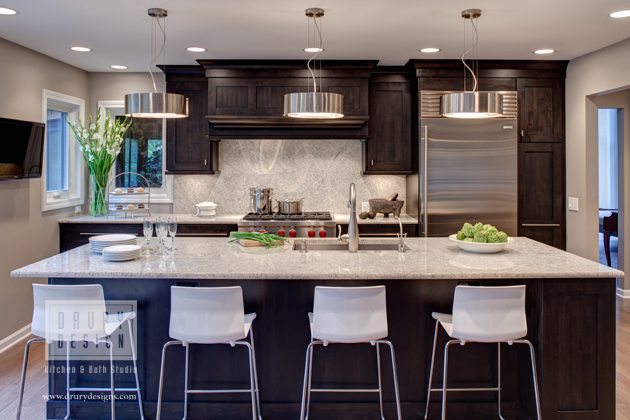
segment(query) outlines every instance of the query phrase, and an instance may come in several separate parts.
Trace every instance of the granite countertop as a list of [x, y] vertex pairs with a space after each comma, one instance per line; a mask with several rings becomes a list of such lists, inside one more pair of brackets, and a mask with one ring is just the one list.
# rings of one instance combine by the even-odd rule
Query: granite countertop
[[[200, 217], [190, 214], [154, 214], [153, 217], [160, 216], [175, 216], [180, 224], [237, 224], [239, 220], [243, 218], [244, 214], [219, 214], [215, 216], [207, 217]], [[98, 217], [83, 215], [81, 216], [74, 216], [60, 219], [58, 223], [80, 223], [97, 224], [101, 223], [114, 224], [127, 224], [142, 223], [143, 217], [129, 218], [114, 217], [112, 216]], [[381, 214], [374, 219], [367, 219], [365, 220], [358, 218], [358, 224], [398, 224], [397, 220], [394, 217], [384, 218]], [[333, 216], [335, 221], [340, 224], [347, 224], [350, 216], [346, 214], [335, 214]], [[418, 220], [408, 215], [401, 215], [400, 219], [403, 224], [418, 224]]]
[[[223, 238], [186, 238], [176, 239], [176, 253], [171, 256], [150, 256], [127, 262], [105, 262], [100, 255], [90, 253], [88, 244], [13, 271], [12, 277], [122, 278], [209, 279], [448, 279], [575, 278], [606, 278], [623, 277], [623, 272], [611, 268], [520, 236], [502, 252], [495, 254], [473, 254], [462, 251], [449, 238], [407, 238], [408, 249], [404, 254], [393, 251], [362, 251], [352, 254], [345, 251], [292, 251], [290, 244], [271, 250], [260, 247], [244, 248]], [[360, 239], [367, 242], [395, 242], [395, 239]]]

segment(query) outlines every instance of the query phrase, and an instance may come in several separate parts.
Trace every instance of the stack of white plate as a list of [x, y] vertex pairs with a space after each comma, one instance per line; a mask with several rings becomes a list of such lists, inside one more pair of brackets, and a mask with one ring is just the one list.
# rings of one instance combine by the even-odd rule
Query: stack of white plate
[[139, 257], [141, 250], [141, 246], [137, 245], [115, 245], [113, 246], [105, 247], [102, 252], [103, 258], [107, 261], [126, 261], [133, 260]]
[[135, 235], [127, 234], [110, 234], [106, 235], [93, 236], [89, 238], [91, 252], [101, 254], [104, 248], [117, 245], [134, 245], [137, 243], [137, 239]]

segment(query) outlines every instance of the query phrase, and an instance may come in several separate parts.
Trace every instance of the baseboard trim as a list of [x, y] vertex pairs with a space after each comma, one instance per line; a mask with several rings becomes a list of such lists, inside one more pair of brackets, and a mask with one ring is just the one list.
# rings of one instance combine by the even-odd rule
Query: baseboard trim
[[630, 299], [630, 289], [625, 289], [617, 288], [616, 291], [616, 296], [622, 299]]
[[0, 341], [0, 354], [26, 338], [31, 334], [31, 324], [29, 324], [8, 336]]

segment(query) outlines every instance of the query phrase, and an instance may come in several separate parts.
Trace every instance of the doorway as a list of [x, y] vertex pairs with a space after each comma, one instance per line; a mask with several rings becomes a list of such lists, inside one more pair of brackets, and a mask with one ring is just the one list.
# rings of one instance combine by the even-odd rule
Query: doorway
[[620, 170], [620, 146], [623, 142], [622, 124], [623, 120], [623, 109], [613, 108], [598, 108], [598, 153], [599, 219], [599, 262], [614, 268], [619, 268], [619, 190], [620, 184], [619, 180]]

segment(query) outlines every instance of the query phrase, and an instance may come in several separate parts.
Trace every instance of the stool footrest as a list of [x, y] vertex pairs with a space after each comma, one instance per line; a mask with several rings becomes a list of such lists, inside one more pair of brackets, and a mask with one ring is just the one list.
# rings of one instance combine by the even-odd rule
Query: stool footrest
[[333, 393], [337, 392], [338, 393], [377, 393], [381, 391], [378, 389], [310, 389], [311, 392], [329, 393], [327, 392]]
[[[497, 392], [501, 390], [501, 388], [497, 387], [493, 387], [489, 388], [447, 388], [447, 392], [474, 392], [491, 391], [495, 391]], [[429, 391], [434, 392], [441, 392], [444, 390], [441, 388], [433, 388]]]
[[221, 389], [213, 390], [192, 390], [188, 389], [186, 393], [193, 394], [211, 394], [232, 393], [250, 393], [253, 391], [250, 389], [233, 389], [219, 390]]
[[[68, 391], [86, 392], [95, 391], [105, 391], [110, 392], [112, 388], [100, 387], [96, 388], [86, 387], [75, 387], [73, 388], [68, 388]], [[139, 390], [136, 388], [119, 388], [118, 387], [114, 388], [115, 393], [116, 392], [136, 392]]]

